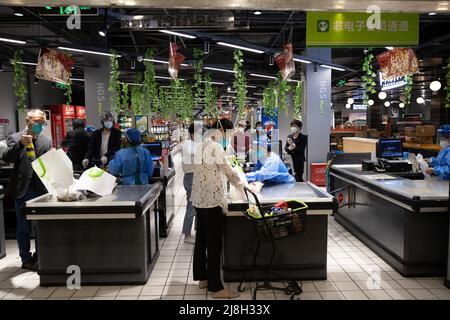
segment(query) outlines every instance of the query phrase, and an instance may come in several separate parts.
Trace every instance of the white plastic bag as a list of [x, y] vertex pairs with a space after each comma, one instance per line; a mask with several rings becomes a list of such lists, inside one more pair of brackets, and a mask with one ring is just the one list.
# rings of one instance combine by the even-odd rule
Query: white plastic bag
[[429, 166], [425, 161], [422, 155], [419, 153], [416, 158], [417, 162], [419, 163], [420, 169], [425, 178], [430, 178], [430, 174], [427, 173], [427, 168], [428, 170]]
[[87, 170], [82, 174], [80, 178], [75, 184], [72, 189], [75, 190], [87, 190], [97, 194], [101, 196], [111, 195], [116, 185], [116, 178], [112, 175], [97, 167], [94, 167]]

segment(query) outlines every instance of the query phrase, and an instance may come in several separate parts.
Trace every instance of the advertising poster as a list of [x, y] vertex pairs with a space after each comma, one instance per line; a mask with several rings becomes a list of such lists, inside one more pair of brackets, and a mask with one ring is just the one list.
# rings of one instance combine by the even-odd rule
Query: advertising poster
[[379, 64], [383, 79], [390, 80], [403, 77], [409, 75], [413, 74], [418, 71], [419, 67], [418, 60], [414, 52], [411, 48], [394, 48], [378, 55], [377, 58]]
[[136, 115], [135, 117], [136, 129], [142, 134], [146, 134], [148, 131], [148, 116], [146, 115]]
[[58, 83], [69, 84], [71, 73], [72, 68], [74, 64], [74, 60], [67, 55], [62, 52], [52, 49], [46, 48], [42, 48], [40, 52], [36, 68], [36, 77], [40, 79]]

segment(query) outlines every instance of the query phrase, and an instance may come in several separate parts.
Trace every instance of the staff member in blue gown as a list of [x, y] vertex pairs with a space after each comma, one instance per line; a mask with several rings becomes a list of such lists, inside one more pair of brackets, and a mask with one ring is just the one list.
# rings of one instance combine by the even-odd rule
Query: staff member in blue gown
[[441, 151], [439, 153], [437, 157], [432, 157], [427, 161], [430, 166], [427, 170], [427, 174], [432, 174], [438, 176], [440, 180], [448, 180], [450, 173], [450, 125], [442, 125], [439, 130]]
[[128, 129], [125, 134], [129, 147], [119, 150], [116, 154], [113, 160], [110, 161], [109, 166], [109, 172], [113, 175], [121, 177], [121, 184], [126, 185], [140, 185], [149, 184], [154, 169], [153, 162], [150, 152], [145, 148], [140, 146], [141, 142], [141, 137], [140, 132], [136, 129]]

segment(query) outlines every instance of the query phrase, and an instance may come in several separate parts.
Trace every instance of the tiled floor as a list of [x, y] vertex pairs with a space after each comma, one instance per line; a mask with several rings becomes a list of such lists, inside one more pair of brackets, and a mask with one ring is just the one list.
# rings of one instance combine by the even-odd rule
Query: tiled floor
[[[196, 282], [192, 280], [192, 258], [193, 244], [184, 244], [181, 232], [186, 202], [184, 190], [182, 186], [182, 174], [176, 174], [176, 197], [177, 213], [168, 238], [163, 240], [160, 256], [146, 286], [86, 286], [79, 290], [69, 290], [65, 288], [40, 288], [38, 274], [20, 269], [20, 261], [15, 241], [7, 241], [7, 256], [0, 260], [0, 299], [40, 299], [59, 300], [63, 299], [126, 300], [164, 300], [177, 299], [208, 300], [212, 297], [203, 289], [199, 289]], [[328, 279], [324, 281], [313, 281], [303, 282], [304, 293], [299, 298], [305, 300], [334, 300], [425, 299], [443, 299], [450, 300], [450, 291], [443, 284], [443, 278], [405, 278], [400, 275], [330, 217], [329, 222], [328, 265]], [[283, 293], [270, 291], [260, 291], [257, 299], [284, 300], [290, 298]], [[254, 283], [247, 285], [247, 291], [241, 294], [240, 299], [251, 299], [250, 289], [254, 287]], [[226, 284], [233, 289], [237, 287], [236, 283]], [[175, 157], [176, 167], [179, 167], [179, 157]]]

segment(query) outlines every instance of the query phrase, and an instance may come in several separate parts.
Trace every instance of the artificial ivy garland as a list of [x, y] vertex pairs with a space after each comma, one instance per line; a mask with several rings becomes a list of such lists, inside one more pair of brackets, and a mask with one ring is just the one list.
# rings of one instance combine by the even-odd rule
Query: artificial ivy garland
[[410, 105], [411, 100], [411, 96], [413, 85], [413, 77], [412, 75], [408, 75], [407, 77], [406, 75], [406, 81], [407, 83], [405, 87], [405, 95], [404, 102], [405, 106], [406, 106]]
[[65, 91], [64, 95], [66, 96], [66, 105], [71, 105], [72, 101], [72, 81], [69, 77], [69, 80], [67, 84], [65, 86]]
[[110, 99], [110, 104], [111, 110], [115, 111], [117, 115], [120, 113], [120, 103], [119, 99], [120, 91], [120, 85], [119, 78], [120, 74], [117, 53], [114, 49], [111, 53], [112, 53], [110, 61], [111, 65], [111, 69], [109, 85]]
[[277, 92], [279, 104], [279, 110], [280, 112], [284, 110], [286, 114], [286, 116], [288, 115], [287, 104], [287, 93], [289, 92], [290, 88], [290, 87], [287, 80], [283, 80], [283, 79], [280, 72], [278, 77], [278, 81]]
[[129, 92], [129, 88], [127, 83], [123, 83], [122, 86], [121, 103], [123, 110], [128, 110], [129, 104], [129, 95], [128, 97]]
[[239, 50], [234, 50], [234, 61], [235, 61], [233, 70], [234, 70], [235, 81], [233, 83], [233, 89], [237, 92], [238, 112], [238, 118], [241, 119], [245, 116], [245, 107], [247, 91], [246, 86], [246, 81], [245, 74], [242, 68], [244, 60], [243, 59], [243, 53]]
[[273, 81], [271, 81], [268, 86], [264, 89], [263, 93], [263, 97], [264, 113], [268, 118], [274, 118], [277, 114], [276, 110], [277, 104], [277, 98], [276, 94], [275, 85]]
[[205, 87], [205, 99], [204, 97], [205, 104], [205, 108], [204, 113], [209, 117], [213, 117], [217, 115], [217, 103], [218, 99], [217, 95], [217, 91], [216, 89], [211, 82], [211, 76], [207, 73], [204, 78], [206, 80], [204, 81]]
[[193, 55], [195, 59], [194, 66], [194, 87], [193, 85], [194, 93], [194, 102], [196, 107], [198, 107], [200, 99], [202, 95], [202, 87], [201, 85], [202, 81], [203, 59], [202, 61], [203, 54], [204, 54], [202, 50], [195, 48], [193, 51]]
[[298, 81], [296, 86], [294, 94], [294, 103], [293, 118], [299, 120], [301, 117], [303, 100], [303, 83], [302, 81]]
[[135, 115], [140, 113], [142, 112], [143, 100], [143, 95], [142, 88], [140, 84], [142, 80], [142, 76], [141, 73], [137, 73], [136, 76], [135, 83], [138, 85], [133, 86], [132, 90], [131, 91], [131, 104], [132, 110]]
[[145, 104], [144, 112], [150, 115], [152, 108], [156, 105], [158, 96], [157, 83], [155, 79], [155, 68], [153, 62], [149, 61], [153, 59], [153, 50], [148, 49], [145, 54], [145, 58], [144, 63], [145, 67], [144, 80], [144, 106]]
[[19, 110], [25, 110], [27, 103], [26, 104], [27, 97], [27, 85], [26, 87], [27, 79], [27, 73], [25, 68], [23, 64], [21, 64], [22, 60], [23, 50], [17, 49], [14, 54], [14, 64], [13, 68], [14, 74], [13, 85], [15, 94], [19, 99], [17, 102], [17, 106]]
[[368, 49], [365, 51], [365, 55], [364, 62], [361, 70], [365, 72], [366, 73], [362, 77], [363, 84], [363, 88], [365, 88], [365, 92], [363, 96], [363, 104], [367, 104], [371, 94], [375, 94], [376, 92], [375, 88], [376, 84], [374, 80], [375, 76], [376, 78], [376, 73], [373, 71], [372, 62], [374, 60], [374, 56], [372, 53], [372, 49]]

